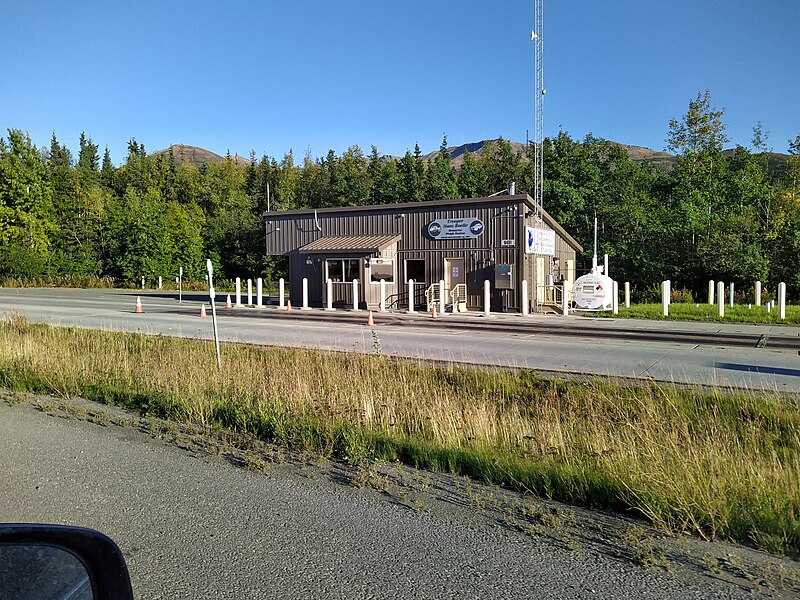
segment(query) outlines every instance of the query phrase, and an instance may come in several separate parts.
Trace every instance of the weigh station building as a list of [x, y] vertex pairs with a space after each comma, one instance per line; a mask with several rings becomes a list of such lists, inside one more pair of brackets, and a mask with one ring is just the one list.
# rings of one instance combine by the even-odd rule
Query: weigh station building
[[264, 212], [267, 256], [287, 256], [289, 273], [288, 293], [293, 306], [301, 306], [305, 284], [309, 306], [343, 308], [379, 308], [382, 299], [386, 309], [407, 309], [411, 292], [415, 308], [430, 310], [432, 304], [440, 305], [443, 280], [444, 304], [452, 311], [484, 309], [484, 282], [489, 281], [491, 311], [520, 311], [525, 296], [532, 311], [560, 308], [562, 289], [571, 290], [575, 277], [575, 256], [583, 248], [525, 193], [477, 198], [381, 205], [270, 212]]

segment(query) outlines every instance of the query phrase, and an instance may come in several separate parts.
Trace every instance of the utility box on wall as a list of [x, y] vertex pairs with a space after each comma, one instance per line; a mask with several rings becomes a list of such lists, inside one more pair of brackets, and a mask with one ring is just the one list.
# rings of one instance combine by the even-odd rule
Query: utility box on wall
[[506, 264], [495, 264], [495, 289], [506, 290], [514, 288], [513, 283], [512, 265]]

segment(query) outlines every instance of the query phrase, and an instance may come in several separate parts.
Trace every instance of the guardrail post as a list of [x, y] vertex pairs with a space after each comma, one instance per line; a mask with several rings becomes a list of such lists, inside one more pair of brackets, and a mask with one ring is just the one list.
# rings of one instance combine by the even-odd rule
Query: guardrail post
[[626, 308], [630, 308], [630, 283], [625, 281], [624, 286], [624, 292], [625, 300], [624, 298], [625, 306]]
[[715, 280], [709, 280], [708, 289], [708, 304], [713, 306], [715, 303], [715, 289], [714, 291], [715, 284]]
[[526, 317], [529, 313], [529, 299], [528, 284], [527, 280], [522, 280], [522, 315]]
[[444, 280], [439, 280], [439, 314], [444, 316], [446, 308], [445, 288], [445, 284]]
[[490, 308], [491, 292], [491, 288], [489, 280], [484, 280], [484, 316], [490, 316]]
[[386, 283], [384, 279], [380, 279], [380, 299], [379, 312], [386, 312], [386, 304], [385, 300], [386, 296]]
[[756, 306], [761, 306], [762, 285], [760, 281], [756, 281], [755, 284], [755, 302]]
[[302, 284], [302, 305], [301, 310], [309, 310], [308, 301], [308, 279], [303, 277]]
[[235, 283], [236, 306], [240, 307], [242, 306], [241, 297], [241, 279], [237, 276]]
[[263, 304], [263, 278], [257, 278], [256, 283], [256, 289], [257, 293], [256, 297], [257, 301], [257, 306], [262, 308]]
[[285, 306], [285, 282], [283, 278], [279, 278], [279, 308], [284, 310]]
[[358, 280], [353, 278], [352, 283], [353, 307], [354, 312], [359, 310], [358, 284]]
[[327, 306], [326, 310], [333, 311], [333, 285], [332, 279], [328, 278], [326, 282], [326, 300]]
[[408, 283], [408, 313], [415, 313], [414, 290], [414, 280], [409, 278]]
[[786, 317], [786, 286], [785, 282], [778, 283], [778, 302], [779, 318], [783, 321]]
[[670, 280], [662, 281], [662, 313], [665, 317], [669, 315], [669, 306], [670, 284]]
[[720, 317], [724, 317], [725, 307], [724, 299], [725, 291], [724, 283], [720, 281], [717, 284], [717, 295], [718, 313]]

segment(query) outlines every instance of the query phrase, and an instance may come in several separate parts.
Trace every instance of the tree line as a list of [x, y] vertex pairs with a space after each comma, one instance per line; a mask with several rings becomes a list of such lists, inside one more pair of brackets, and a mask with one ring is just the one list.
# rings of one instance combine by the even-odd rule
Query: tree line
[[[26, 133], [12, 128], [0, 142], [0, 278], [49, 278], [65, 275], [113, 278], [121, 283], [174, 275], [182, 265], [188, 277], [202, 279], [206, 256], [225, 277], [278, 276], [282, 263], [264, 256], [263, 211], [423, 201], [485, 196], [506, 188], [514, 180], [520, 192], [534, 190], [533, 147], [520, 154], [503, 138], [488, 143], [478, 156], [466, 151], [461, 167], [453, 168], [446, 138], [434, 159], [426, 160], [417, 146], [400, 158], [381, 157], [376, 146], [367, 155], [357, 146], [316, 159], [309, 154], [297, 163], [291, 150], [280, 159], [266, 155], [242, 167], [228, 156], [221, 162], [196, 165], [176, 160], [171, 151], [148, 156], [144, 145], [131, 138], [123, 164], [114, 166], [107, 147], [101, 158], [98, 145], [81, 133], [77, 157], [53, 135], [49, 146], [38, 150]], [[713, 107], [707, 91], [692, 100], [685, 115], [668, 123], [667, 147], [678, 156], [671, 170], [631, 161], [624, 147], [589, 135], [579, 141], [565, 132], [544, 141], [544, 208], [587, 249], [578, 266], [590, 267], [594, 217], [599, 218], [601, 253], [609, 253], [615, 280], [628, 281], [643, 294], [664, 279], [700, 294], [710, 278], [744, 287], [759, 279], [769, 287], [785, 280], [792, 298], [800, 296], [800, 135], [788, 144], [789, 158], [778, 169], [770, 162], [766, 136], [759, 124], [754, 129], [752, 151], [741, 146], [723, 153], [726, 138], [722, 111]]]

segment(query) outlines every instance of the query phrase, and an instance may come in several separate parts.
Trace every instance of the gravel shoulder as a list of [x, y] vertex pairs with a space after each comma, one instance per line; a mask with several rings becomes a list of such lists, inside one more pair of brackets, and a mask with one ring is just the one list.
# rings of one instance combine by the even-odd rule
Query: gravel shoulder
[[800, 596], [800, 562], [735, 545], [657, 531], [641, 520], [599, 511], [586, 510], [449, 475], [420, 471], [400, 464], [350, 465], [311, 454], [299, 454], [240, 435], [186, 427], [80, 399], [0, 392], [0, 472], [4, 473], [0, 497], [0, 521], [54, 522], [94, 527], [118, 541], [128, 561], [136, 598], [588, 598], [795, 598]]

